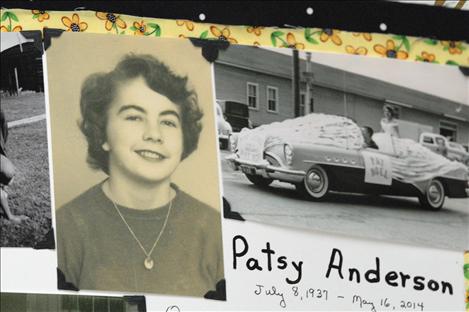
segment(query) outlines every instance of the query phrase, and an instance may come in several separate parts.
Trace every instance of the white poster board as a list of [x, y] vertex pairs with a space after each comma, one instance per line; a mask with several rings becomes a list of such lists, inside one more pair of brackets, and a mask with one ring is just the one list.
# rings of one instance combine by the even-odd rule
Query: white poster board
[[365, 182], [368, 183], [386, 185], [392, 185], [392, 164], [391, 160], [389, 156], [373, 152], [363, 151], [362, 153], [364, 161], [365, 167]]

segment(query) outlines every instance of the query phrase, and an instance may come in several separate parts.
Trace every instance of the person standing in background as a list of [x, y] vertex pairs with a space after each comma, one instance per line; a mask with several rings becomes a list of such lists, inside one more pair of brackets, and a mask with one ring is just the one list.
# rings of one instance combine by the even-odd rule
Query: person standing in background
[[6, 144], [8, 133], [8, 127], [4, 112], [0, 107], [0, 202], [1, 212], [5, 215], [7, 219], [13, 222], [19, 223], [29, 217], [22, 215], [15, 215], [11, 212], [8, 201], [8, 194], [5, 187], [11, 183], [15, 174], [16, 169], [12, 162], [7, 158], [6, 151]]
[[384, 118], [382, 118], [380, 123], [382, 128], [383, 132], [388, 134], [392, 136], [393, 137], [400, 137], [399, 130], [399, 126], [396, 120], [396, 114], [392, 106], [386, 104], [383, 108]]

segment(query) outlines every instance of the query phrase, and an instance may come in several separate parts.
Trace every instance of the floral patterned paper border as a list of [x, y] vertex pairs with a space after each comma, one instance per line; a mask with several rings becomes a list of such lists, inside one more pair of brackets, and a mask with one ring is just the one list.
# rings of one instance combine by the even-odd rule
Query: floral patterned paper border
[[464, 268], [463, 266], [465, 281], [465, 305], [466, 311], [469, 311], [469, 251], [465, 251], [464, 256]]
[[410, 61], [416, 61], [469, 67], [469, 45], [462, 41], [443, 41], [398, 35], [372, 33], [356, 33], [332, 29], [306, 28], [298, 28], [294, 29], [256, 26], [231, 26], [193, 22], [188, 20], [175, 20], [139, 17], [105, 12], [81, 11], [49, 11], [14, 9], [7, 10], [1, 9], [0, 13], [1, 19], [1, 31], [41, 30], [46, 27], [60, 29], [73, 32], [106, 33], [120, 35], [151, 36], [170, 38], [183, 38], [194, 37], [204, 39], [217, 39], [226, 40], [234, 44], [291, 48], [302, 50], [360, 55], [375, 57], [394, 58]]

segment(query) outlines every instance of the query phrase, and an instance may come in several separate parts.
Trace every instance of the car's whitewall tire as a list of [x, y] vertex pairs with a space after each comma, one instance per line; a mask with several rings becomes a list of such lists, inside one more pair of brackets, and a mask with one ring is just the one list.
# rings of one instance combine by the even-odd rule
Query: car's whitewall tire
[[440, 210], [443, 206], [445, 199], [446, 195], [444, 185], [440, 180], [436, 179], [432, 179], [427, 185], [425, 189], [425, 193], [420, 196], [419, 199], [420, 204], [425, 208], [432, 210]]
[[322, 167], [318, 165], [313, 165], [308, 171], [305, 176], [303, 183], [297, 184], [297, 190], [303, 195], [305, 195], [312, 199], [317, 200], [323, 199], [327, 195], [329, 191], [330, 185], [330, 181], [329, 176], [326, 170]]

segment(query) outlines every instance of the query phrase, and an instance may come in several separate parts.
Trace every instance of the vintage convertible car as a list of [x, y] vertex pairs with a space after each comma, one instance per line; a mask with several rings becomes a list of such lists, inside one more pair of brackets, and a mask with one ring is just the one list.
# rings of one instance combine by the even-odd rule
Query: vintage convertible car
[[275, 180], [294, 184], [298, 192], [315, 200], [323, 199], [330, 190], [370, 194], [381, 194], [418, 197], [422, 206], [435, 210], [442, 208], [446, 197], [467, 198], [468, 176], [468, 169], [461, 163], [449, 160], [433, 152], [412, 140], [395, 138], [383, 133], [376, 133], [373, 137], [380, 149], [367, 148], [360, 128], [350, 119], [340, 116], [321, 114], [310, 114], [305, 116], [241, 131], [238, 135], [231, 138], [231, 155], [226, 158], [235, 170], [241, 169], [250, 182], [265, 188]]

